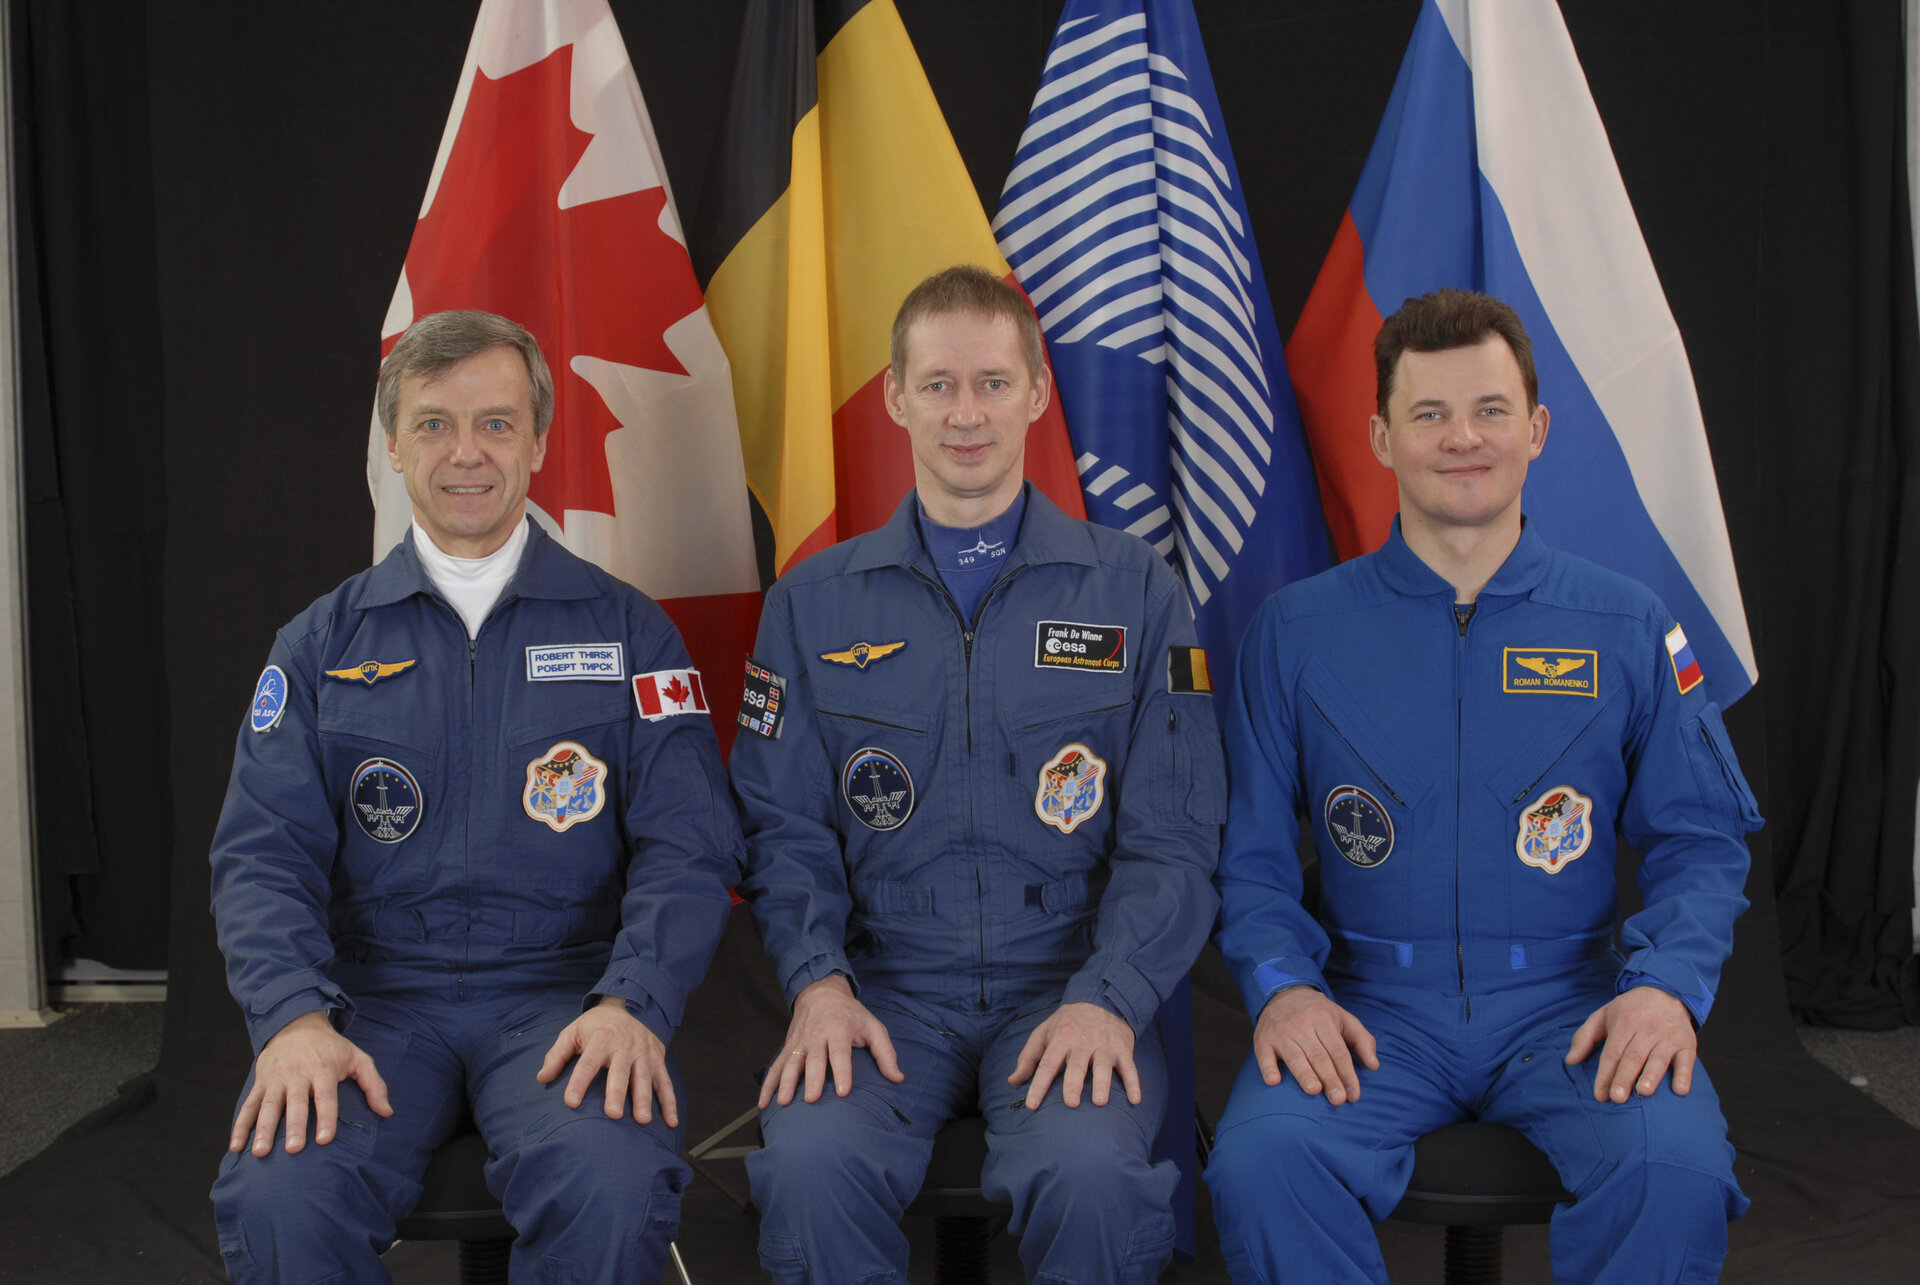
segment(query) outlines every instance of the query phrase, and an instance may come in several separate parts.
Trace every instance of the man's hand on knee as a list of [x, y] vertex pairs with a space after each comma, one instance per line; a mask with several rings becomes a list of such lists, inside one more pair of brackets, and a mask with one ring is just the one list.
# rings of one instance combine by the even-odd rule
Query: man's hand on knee
[[1318, 1095], [1324, 1090], [1328, 1101], [1336, 1106], [1360, 1097], [1360, 1087], [1352, 1054], [1357, 1054], [1368, 1070], [1379, 1069], [1375, 1039], [1359, 1020], [1314, 987], [1300, 984], [1274, 993], [1262, 1010], [1254, 1032], [1253, 1047], [1266, 1084], [1276, 1087], [1282, 1080], [1281, 1063], [1294, 1074], [1305, 1094]]
[[1593, 1086], [1595, 1101], [1625, 1103], [1633, 1092], [1650, 1097], [1671, 1069], [1673, 1093], [1684, 1096], [1689, 1092], [1697, 1054], [1697, 1035], [1688, 1010], [1678, 998], [1655, 987], [1640, 986], [1628, 990], [1594, 1012], [1575, 1033], [1565, 1061], [1578, 1064], [1604, 1042]]
[[654, 1099], [659, 1101], [662, 1118], [669, 1127], [678, 1127], [677, 1104], [662, 1042], [648, 1027], [629, 1013], [624, 1000], [615, 996], [602, 996], [599, 1002], [562, 1030], [548, 1051], [536, 1076], [540, 1084], [552, 1084], [571, 1061], [575, 1065], [563, 1096], [570, 1109], [580, 1107], [595, 1077], [604, 1069], [607, 1075], [603, 1111], [611, 1119], [622, 1119], [630, 1092], [634, 1119], [641, 1124], [651, 1123]]
[[1089, 1072], [1092, 1078], [1092, 1103], [1101, 1106], [1108, 1104], [1113, 1073], [1119, 1072], [1128, 1101], [1137, 1106], [1142, 1099], [1138, 1073], [1133, 1057], [1134, 1033], [1127, 1023], [1107, 1009], [1094, 1003], [1076, 1002], [1064, 1004], [1030, 1034], [1007, 1081], [1014, 1086], [1030, 1082], [1025, 1104], [1029, 1110], [1038, 1110], [1056, 1076], [1060, 1078], [1066, 1106], [1078, 1107]]
[[311, 1011], [294, 1018], [270, 1038], [255, 1061], [253, 1086], [236, 1115], [229, 1140], [229, 1151], [239, 1153], [252, 1135], [251, 1153], [262, 1158], [271, 1153], [276, 1127], [284, 1117], [285, 1152], [293, 1155], [304, 1148], [311, 1101], [315, 1144], [325, 1145], [334, 1139], [338, 1115], [337, 1086], [343, 1079], [355, 1080], [372, 1110], [384, 1117], [392, 1115], [385, 1085], [371, 1057], [333, 1029], [327, 1012]]
[[854, 996], [846, 978], [836, 974], [811, 983], [796, 997], [786, 1043], [763, 1081], [757, 1105], [763, 1109], [776, 1099], [782, 1107], [791, 1103], [797, 1087], [804, 1085], [803, 1099], [810, 1103], [819, 1101], [830, 1071], [839, 1097], [846, 1097], [852, 1088], [852, 1049], [867, 1047], [882, 1075], [896, 1083], [905, 1080], [884, 1024]]

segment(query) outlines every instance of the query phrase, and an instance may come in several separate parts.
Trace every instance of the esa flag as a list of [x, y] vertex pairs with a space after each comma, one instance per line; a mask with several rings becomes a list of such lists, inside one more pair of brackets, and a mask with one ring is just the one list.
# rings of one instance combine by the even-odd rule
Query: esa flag
[[1229, 677], [1239, 636], [1257, 604], [1285, 583], [1325, 568], [1329, 558], [1314, 477], [1239, 180], [1190, 0], [1070, 0], [1063, 13], [994, 224], [998, 243], [1042, 320], [1090, 517], [1147, 539], [1184, 577], [1213, 673]]
[[[555, 376], [555, 410], [544, 467], [531, 480], [528, 511], [564, 545], [653, 596], [676, 622], [698, 667], [714, 677], [711, 697], [722, 745], [731, 744], [743, 656], [751, 649], [760, 601], [750, 515], [728, 365], [702, 301], [642, 94], [606, 0], [484, 0], [413, 236], [382, 331], [384, 354], [416, 318], [455, 307], [482, 309], [516, 320], [537, 337]], [[407, 531], [411, 509], [375, 415], [368, 446], [368, 477], [375, 504], [374, 557], [382, 557]]]
[[[713, 319], [731, 361], [749, 484], [772, 529], [773, 570], [780, 573], [807, 554], [883, 524], [913, 483], [907, 434], [890, 420], [881, 398], [892, 321], [906, 293], [925, 277], [954, 264], [971, 263], [1007, 277], [977, 194], [892, 0], [749, 0], [730, 99], [694, 244]], [[1056, 407], [1028, 430], [1026, 475], [1068, 513], [1084, 514], [1066, 430]]]
[[1379, 546], [1396, 505], [1393, 479], [1370, 455], [1365, 425], [1375, 405], [1372, 341], [1382, 319], [1408, 297], [1446, 286], [1484, 290], [1515, 306], [1532, 337], [1542, 400], [1553, 414], [1547, 449], [1529, 470], [1524, 511], [1548, 543], [1640, 580], [1684, 623], [1701, 668], [1723, 706], [1748, 691], [1757, 672], [1690, 367], [1563, 19], [1554, 0], [1425, 0], [1370, 157], [1287, 350], [1335, 544], [1343, 559]]

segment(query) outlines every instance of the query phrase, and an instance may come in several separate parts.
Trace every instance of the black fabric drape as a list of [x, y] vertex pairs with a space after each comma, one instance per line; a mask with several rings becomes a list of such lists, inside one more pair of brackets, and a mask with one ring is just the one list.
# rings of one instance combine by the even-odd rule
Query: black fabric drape
[[144, 25], [111, 8], [32, 0], [11, 5], [24, 486], [35, 830], [43, 931], [50, 965], [81, 956], [128, 968], [165, 967], [172, 845], [172, 796], [166, 771], [169, 674], [160, 644], [164, 512], [161, 341], [155, 270], [152, 179], [146, 127], [148, 68]]

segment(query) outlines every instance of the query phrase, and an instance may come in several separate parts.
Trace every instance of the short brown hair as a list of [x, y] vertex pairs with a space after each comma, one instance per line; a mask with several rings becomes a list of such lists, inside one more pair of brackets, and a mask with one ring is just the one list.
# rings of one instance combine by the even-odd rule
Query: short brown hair
[[990, 318], [1006, 318], [1013, 322], [1029, 375], [1037, 379], [1046, 367], [1042, 331], [1025, 296], [1014, 286], [976, 265], [956, 265], [926, 278], [908, 293], [893, 322], [890, 343], [890, 360], [896, 380], [904, 382], [907, 335], [911, 324], [925, 317], [958, 313], [970, 313]]
[[519, 324], [498, 315], [476, 310], [451, 310], [431, 314], [412, 323], [381, 365], [376, 394], [376, 408], [384, 433], [391, 438], [396, 434], [401, 380], [418, 375], [430, 383], [463, 361], [495, 347], [509, 347], [520, 354], [528, 370], [535, 436], [546, 433], [554, 414], [554, 386], [551, 373], [535, 337]]
[[1398, 311], [1384, 321], [1375, 339], [1377, 386], [1377, 414], [1388, 419], [1388, 405], [1401, 355], [1408, 351], [1429, 353], [1476, 346], [1495, 334], [1506, 342], [1517, 361], [1527, 396], [1529, 413], [1538, 403], [1538, 380], [1529, 337], [1517, 312], [1508, 304], [1487, 294], [1445, 287], [1405, 301]]

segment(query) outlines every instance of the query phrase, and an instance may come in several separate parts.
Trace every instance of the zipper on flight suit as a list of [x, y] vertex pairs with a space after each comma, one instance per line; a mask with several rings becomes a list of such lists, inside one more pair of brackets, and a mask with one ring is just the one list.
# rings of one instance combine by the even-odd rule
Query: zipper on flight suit
[[[975, 630], [969, 627], [951, 593], [941, 581], [914, 566], [913, 573], [933, 587], [947, 604], [961, 630], [965, 674], [964, 703], [967, 749], [970, 756], [973, 751], [971, 704], [971, 659]], [[976, 856], [975, 867], [976, 899], [976, 955], [981, 971], [978, 978], [977, 1005], [979, 1011], [985, 1012], [988, 1006], [985, 982], [985, 892], [980, 860]], [[976, 618], [980, 617], [1001, 586], [1024, 568], [1024, 564], [1013, 564], [987, 589], [976, 610]], [[970, 832], [974, 821], [974, 802], [972, 785], [970, 780], [967, 795]]]
[[1464, 690], [1463, 686], [1464, 646], [1469, 624], [1476, 611], [1477, 603], [1454, 603], [1452, 609], [1458, 635], [1454, 660], [1454, 688], [1456, 700], [1456, 767], [1454, 900], [1457, 974], [1466, 1020], [1471, 1020], [1471, 1002], [1466, 991], [1464, 971], [1464, 949], [1460, 918], [1461, 848], [1461, 789], [1463, 773], [1462, 757], [1464, 738]]

